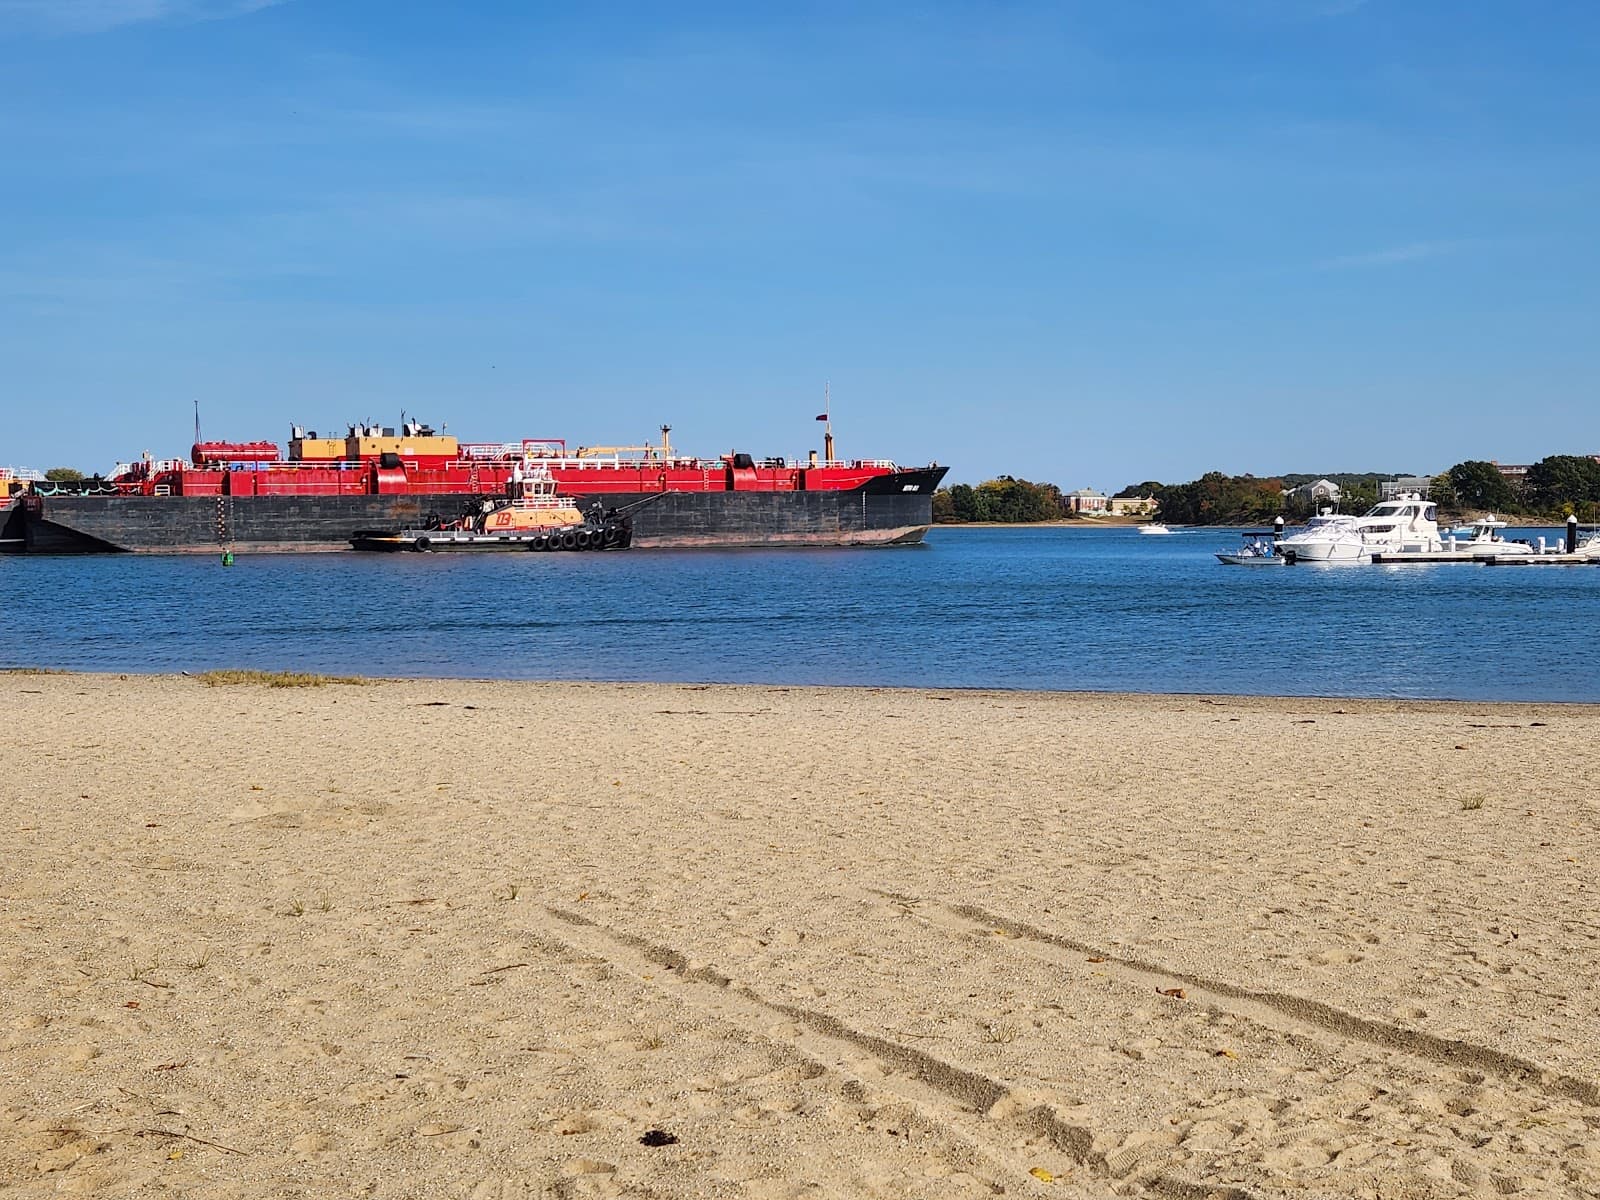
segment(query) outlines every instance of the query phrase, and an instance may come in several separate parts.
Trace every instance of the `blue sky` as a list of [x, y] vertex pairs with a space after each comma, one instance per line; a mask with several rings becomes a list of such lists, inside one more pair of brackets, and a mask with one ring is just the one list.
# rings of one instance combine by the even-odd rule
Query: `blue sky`
[[1562, 451], [1600, 451], [1600, 138], [1600, 7], [1587, 0], [1090, 0], [1075, 2], [546, 5], [479, 0], [453, 5], [365, 0], [0, 0], [0, 464], [99, 468], [148, 448], [159, 456], [186, 451], [197, 398], [208, 436], [285, 438], [291, 421], [321, 428], [412, 412], [473, 440], [556, 435], [587, 444], [639, 442], [666, 420], [684, 450], [799, 454], [816, 445], [823, 381], [830, 381], [843, 454], [952, 463], [955, 481], [1003, 473], [1100, 488], [1223, 471], [1437, 470], [1469, 456], [1523, 461]]

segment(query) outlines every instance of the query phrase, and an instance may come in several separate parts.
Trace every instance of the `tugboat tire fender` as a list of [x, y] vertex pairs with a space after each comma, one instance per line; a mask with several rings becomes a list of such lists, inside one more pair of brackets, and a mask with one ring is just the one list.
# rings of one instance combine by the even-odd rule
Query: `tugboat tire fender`
[[561, 545], [562, 549], [570, 550], [578, 548], [578, 536], [575, 532], [569, 531], [561, 535]]
[[431, 540], [425, 536], [420, 536], [415, 541], [414, 545], [416, 550], [423, 552], [428, 552], [431, 548]]
[[545, 551], [549, 549], [549, 545], [550, 539], [545, 535], [541, 534], [535, 536], [529, 543], [529, 549], [535, 551]]

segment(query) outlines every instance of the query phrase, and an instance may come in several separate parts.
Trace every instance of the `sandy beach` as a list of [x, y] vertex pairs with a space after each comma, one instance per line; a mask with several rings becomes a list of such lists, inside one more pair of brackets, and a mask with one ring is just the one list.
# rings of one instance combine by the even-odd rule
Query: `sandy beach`
[[1600, 932], [1596, 887], [1600, 709], [1586, 707], [778, 688], [407, 681], [301, 688], [209, 687], [192, 678], [8, 674], [0, 895], [0, 1193], [10, 1196], [917, 1196], [1591, 1196], [1600, 1193]]

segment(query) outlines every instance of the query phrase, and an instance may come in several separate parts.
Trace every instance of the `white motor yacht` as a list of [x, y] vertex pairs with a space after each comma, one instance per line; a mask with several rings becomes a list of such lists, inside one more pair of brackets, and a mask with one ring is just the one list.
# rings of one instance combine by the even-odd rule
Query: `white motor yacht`
[[1164, 524], [1156, 522], [1138, 525], [1136, 529], [1140, 535], [1167, 535], [1172, 534], [1173, 530]]
[[1442, 547], [1436, 520], [1436, 506], [1411, 492], [1380, 503], [1358, 518], [1326, 511], [1310, 519], [1307, 524], [1279, 542], [1280, 552], [1295, 562], [1368, 562], [1373, 554], [1398, 551], [1415, 552], [1437, 551]]
[[1327, 511], [1310, 518], [1306, 524], [1285, 537], [1279, 543], [1279, 552], [1290, 561], [1359, 561], [1363, 556], [1362, 539], [1357, 527], [1358, 518], [1352, 515], [1337, 514]]
[[1459, 538], [1456, 531], [1452, 530], [1444, 549], [1479, 557], [1489, 554], [1495, 557], [1516, 557], [1532, 555], [1536, 552], [1534, 547], [1525, 541], [1509, 540], [1503, 535], [1509, 524], [1492, 514], [1472, 523], [1469, 528], [1471, 535], [1464, 539]]

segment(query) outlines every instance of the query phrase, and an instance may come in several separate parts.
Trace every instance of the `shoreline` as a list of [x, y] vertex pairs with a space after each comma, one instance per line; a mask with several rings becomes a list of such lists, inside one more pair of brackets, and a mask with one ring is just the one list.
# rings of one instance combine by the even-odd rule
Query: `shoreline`
[[[708, 679], [579, 679], [476, 676], [381, 676], [343, 675], [299, 668], [208, 668], [191, 672], [150, 672], [0, 665], [0, 680], [63, 677], [127, 681], [184, 681], [205, 685], [203, 677], [214, 671], [243, 671], [264, 677], [305, 674], [322, 677], [324, 683], [289, 687], [394, 684], [461, 684], [545, 688], [681, 689], [920, 695], [940, 693], [974, 696], [1009, 696], [1044, 700], [1057, 697], [1090, 700], [1191, 700], [1219, 703], [1278, 703], [1455, 708], [1474, 706], [1600, 710], [1600, 700], [1584, 700], [1410, 696], [1370, 696], [1312, 693], [1254, 693], [1015, 688], [998, 685], [923, 685], [789, 682], [784, 680], [745, 682]], [[252, 684], [222, 683], [219, 687], [248, 686]], [[277, 691], [273, 684], [256, 684]]]

